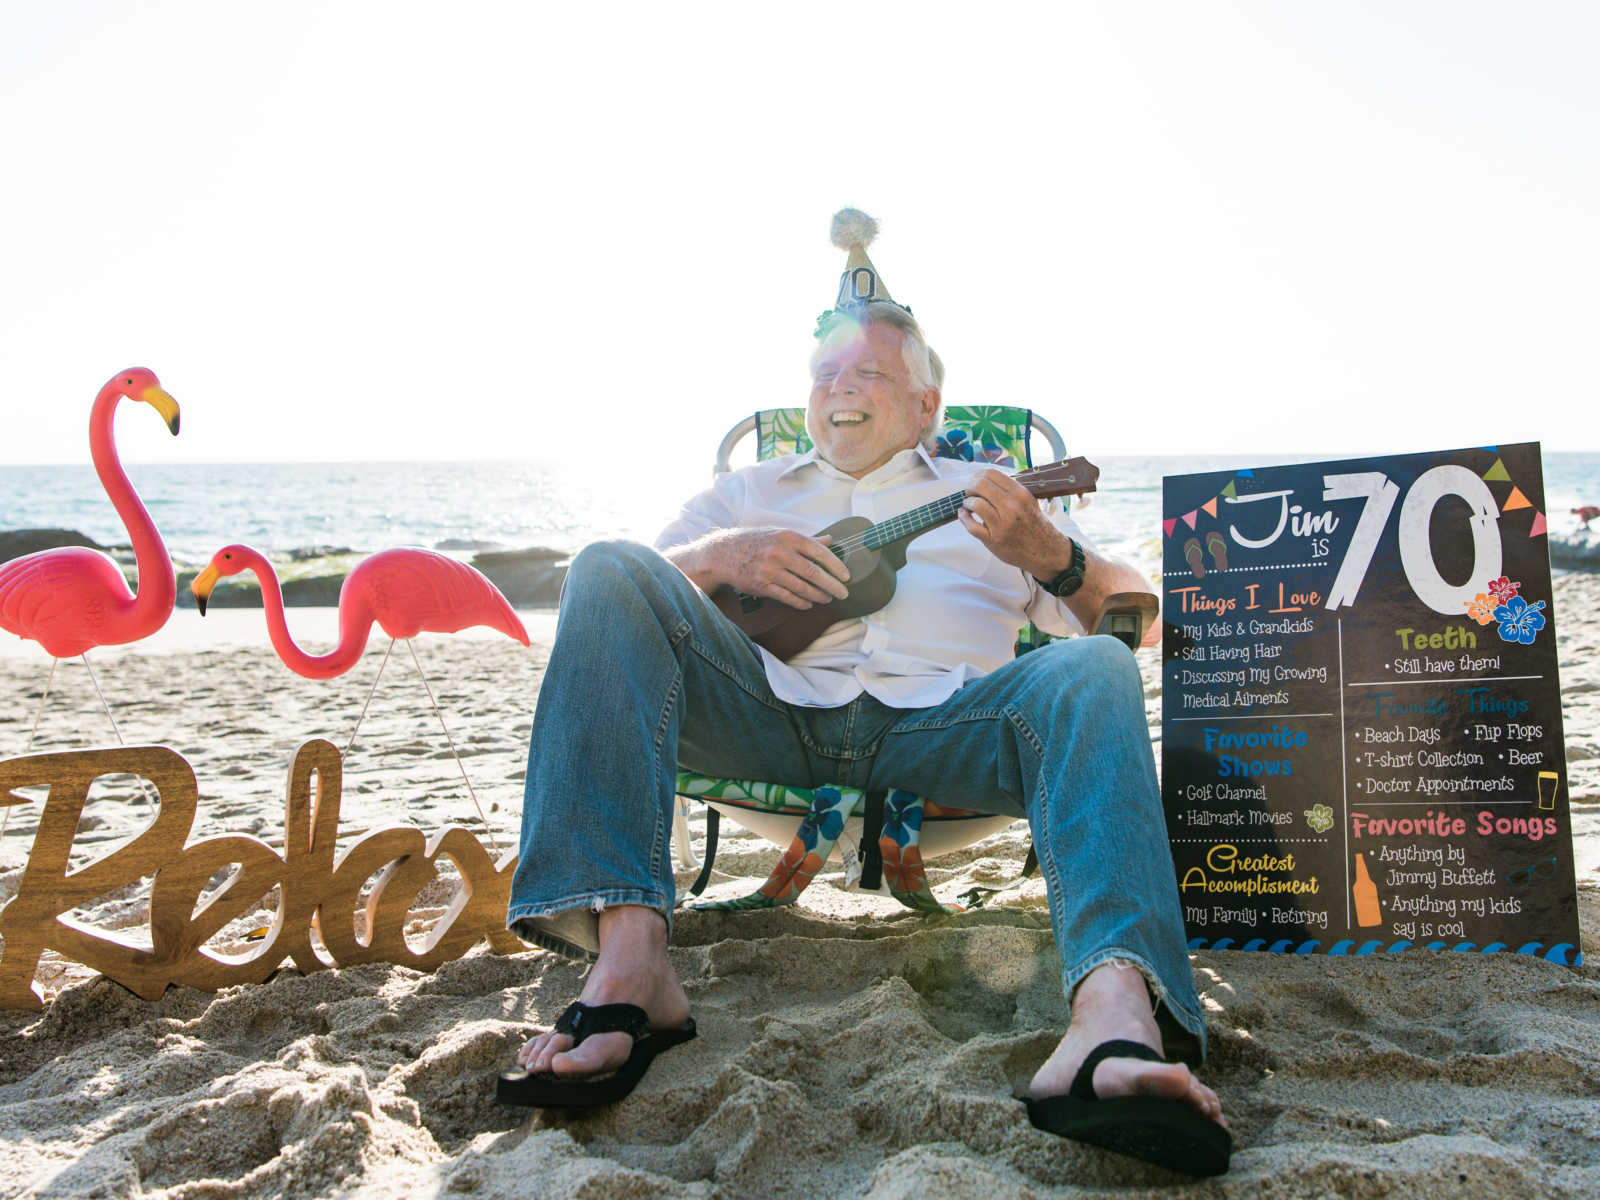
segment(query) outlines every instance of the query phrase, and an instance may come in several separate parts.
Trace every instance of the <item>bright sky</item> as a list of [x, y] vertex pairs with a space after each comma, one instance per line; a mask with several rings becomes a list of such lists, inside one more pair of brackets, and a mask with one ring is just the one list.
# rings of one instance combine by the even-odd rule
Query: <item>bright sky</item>
[[1600, 262], [1600, 10], [1588, 3], [968, 4], [436, 3], [0, 0], [0, 359], [8, 394], [0, 463], [85, 460], [85, 414], [98, 386], [125, 365], [153, 367], [184, 408], [178, 440], [142, 409], [117, 422], [128, 460], [573, 458], [622, 437], [615, 462], [646, 483], [656, 455], [709, 459], [724, 428], [758, 407], [803, 403], [813, 319], [831, 302], [844, 258], [826, 240], [831, 212], [855, 204], [882, 222], [872, 256], [894, 296], [913, 307], [948, 365], [948, 402], [1029, 404], [1055, 420], [1076, 453], [1393, 452], [1537, 438], [1549, 449], [1598, 449]]

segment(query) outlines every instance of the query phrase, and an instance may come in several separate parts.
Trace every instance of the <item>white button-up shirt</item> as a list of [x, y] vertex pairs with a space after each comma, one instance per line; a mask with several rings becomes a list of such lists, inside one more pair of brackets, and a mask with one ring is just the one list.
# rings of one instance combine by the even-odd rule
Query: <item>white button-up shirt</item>
[[[786, 663], [762, 649], [768, 679], [777, 697], [794, 705], [841, 707], [864, 692], [891, 707], [916, 708], [941, 703], [966, 683], [1012, 660], [1017, 631], [1030, 620], [1048, 634], [1080, 634], [1083, 628], [1062, 601], [1043, 590], [1028, 572], [1002, 562], [955, 520], [910, 540], [892, 601], [878, 612], [834, 623], [814, 643]], [[774, 525], [812, 535], [849, 515], [880, 522], [961, 490], [990, 464], [935, 458], [919, 447], [903, 451], [858, 481], [817, 457], [816, 451], [777, 458], [718, 477], [712, 487], [691, 499], [655, 542], [663, 552], [721, 529]], [[1087, 546], [1080, 530], [1053, 500], [1046, 515], [1063, 533]]]

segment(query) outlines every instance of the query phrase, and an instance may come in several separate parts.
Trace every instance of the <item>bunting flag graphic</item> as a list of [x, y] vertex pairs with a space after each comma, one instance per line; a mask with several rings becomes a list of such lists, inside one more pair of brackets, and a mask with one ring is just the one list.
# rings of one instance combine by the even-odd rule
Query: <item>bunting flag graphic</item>
[[[1184, 514], [1181, 518], [1191, 530], [1196, 528], [1199, 513], [1203, 511], [1213, 519], [1217, 519], [1219, 502], [1224, 498], [1237, 499], [1236, 479], [1229, 481], [1218, 494], [1194, 510]], [[1171, 538], [1178, 518], [1163, 519], [1164, 535]], [[1237, 473], [1238, 477], [1253, 477], [1253, 472], [1246, 470]]]
[[[1487, 481], [1511, 483], [1511, 490], [1501, 508], [1502, 513], [1525, 508], [1534, 508], [1532, 503], [1512, 479], [1496, 447], [1484, 447], [1498, 456], [1481, 478]], [[1236, 476], [1225, 485], [1218, 494], [1197, 508], [1182, 515], [1182, 519], [1191, 530], [1196, 529], [1199, 512], [1203, 511], [1214, 520], [1218, 517], [1218, 504], [1223, 499], [1237, 500], [1237, 479], [1254, 478], [1254, 471], [1246, 469], [1236, 472]], [[1528, 537], [1535, 537], [1548, 534], [1546, 515], [1536, 509]], [[1179, 518], [1166, 518], [1162, 523], [1164, 535], [1170, 538], [1175, 530]]]

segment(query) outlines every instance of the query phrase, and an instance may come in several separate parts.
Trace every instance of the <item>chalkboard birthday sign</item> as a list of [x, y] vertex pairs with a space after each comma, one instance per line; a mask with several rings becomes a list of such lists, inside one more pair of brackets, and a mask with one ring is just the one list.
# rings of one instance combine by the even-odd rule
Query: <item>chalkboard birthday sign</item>
[[1528, 444], [1169, 477], [1164, 480], [1163, 796], [1190, 947], [1365, 955], [1411, 948], [1529, 954], [1568, 964], [1581, 963], [1540, 451]]

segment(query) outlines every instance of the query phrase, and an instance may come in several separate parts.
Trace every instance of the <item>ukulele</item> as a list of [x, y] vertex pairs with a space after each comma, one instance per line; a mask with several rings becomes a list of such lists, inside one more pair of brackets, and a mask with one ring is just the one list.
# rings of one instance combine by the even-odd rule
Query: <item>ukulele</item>
[[[832, 536], [828, 548], [849, 569], [848, 596], [800, 610], [776, 600], [742, 592], [727, 584], [716, 589], [710, 597], [720, 611], [753, 640], [781, 660], [788, 661], [816, 640], [828, 627], [841, 620], [867, 615], [888, 605], [896, 590], [896, 572], [905, 564], [907, 543], [916, 536], [954, 520], [968, 493], [960, 491], [875, 524], [862, 517], [850, 516], [827, 527], [815, 536]], [[1011, 476], [1039, 500], [1095, 491], [1099, 468], [1080, 457], [1021, 472]]]

